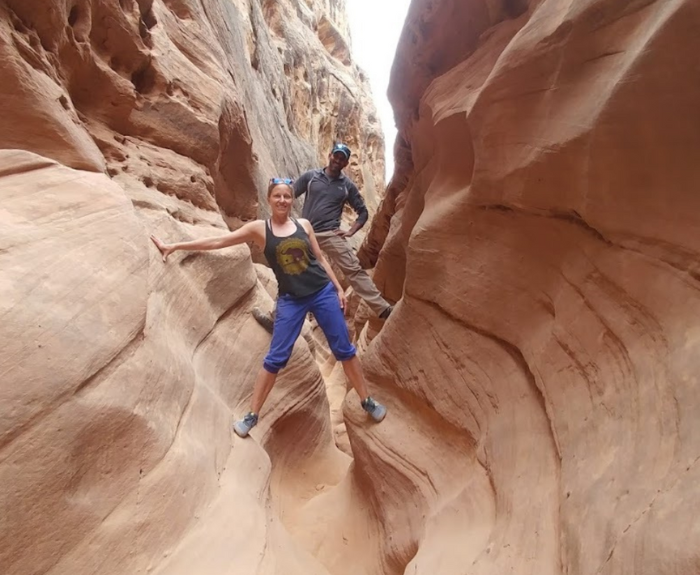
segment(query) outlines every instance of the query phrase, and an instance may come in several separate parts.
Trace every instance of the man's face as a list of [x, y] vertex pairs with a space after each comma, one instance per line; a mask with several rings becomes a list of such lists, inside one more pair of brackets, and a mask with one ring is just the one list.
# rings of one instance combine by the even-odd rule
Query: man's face
[[330, 169], [334, 172], [339, 172], [343, 169], [348, 165], [348, 158], [343, 153], [339, 151], [329, 155], [329, 165]]

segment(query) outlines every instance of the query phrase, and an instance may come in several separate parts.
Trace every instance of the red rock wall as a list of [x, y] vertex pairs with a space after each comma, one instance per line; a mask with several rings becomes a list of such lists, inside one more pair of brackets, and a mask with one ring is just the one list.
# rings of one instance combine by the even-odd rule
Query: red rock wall
[[[366, 355], [371, 377], [393, 393], [391, 423], [371, 439], [350, 430], [368, 488], [384, 500], [378, 515], [388, 541], [383, 548], [386, 573], [691, 574], [700, 570], [699, 492], [700, 420], [698, 313], [700, 309], [700, 163], [700, 112], [700, 3], [690, 0], [616, 2], [611, 0], [506, 2], [479, 0], [465, 2], [417, 0], [412, 4], [394, 65], [390, 95], [398, 118], [397, 169], [362, 252], [368, 264], [377, 261], [376, 281], [400, 304]], [[392, 425], [404, 433], [383, 433]]]
[[[320, 21], [335, 22], [344, 13], [300, 2], [267, 3], [221, 0], [9, 0], [0, 2], [0, 190], [0, 571], [5, 575], [261, 572], [328, 573], [313, 557], [299, 547], [282, 524], [269, 489], [272, 474], [329, 457], [328, 472], [314, 473], [313, 484], [334, 483], [348, 462], [333, 446], [323, 381], [307, 345], [301, 339], [290, 367], [281, 377], [254, 440], [233, 445], [230, 423], [247, 408], [254, 378], [270, 339], [249, 313], [254, 306], [271, 309], [264, 273], [253, 265], [248, 247], [240, 246], [212, 254], [182, 254], [164, 265], [148, 238], [150, 232], [172, 242], [217, 234], [264, 211], [259, 203], [271, 175], [294, 175], [323, 161], [335, 137], [347, 139], [359, 154], [352, 160], [365, 188], [380, 198], [384, 168], [381, 137], [365, 82], [354, 64], [328, 50]], [[291, 460], [270, 459], [282, 447]], [[285, 12], [278, 28], [274, 11]], [[302, 438], [285, 446], [284, 437]]]
[[[399, 306], [363, 354], [371, 390], [391, 409], [382, 425], [371, 425], [350, 392], [343, 409], [352, 459], [335, 448], [325, 388], [307, 345], [301, 340], [250, 441], [231, 441], [230, 418], [243, 410], [269, 338], [248, 313], [254, 305], [270, 308], [269, 282], [244, 246], [202, 256], [177, 255], [165, 266], [148, 241], [148, 232], [180, 240], [218, 233], [237, 220], [255, 216], [259, 192], [270, 172], [294, 172], [319, 162], [334, 132], [370, 142], [374, 136], [326, 121], [338, 110], [356, 110], [342, 19], [335, 3], [176, 1], [40, 3], [23, 1], [1, 3], [0, 64], [3, 74], [0, 150], [0, 315], [0, 564], [9, 575], [95, 573], [372, 575], [493, 573], [666, 575], [698, 572], [700, 449], [697, 334], [700, 224], [698, 216], [698, 3], [691, 1], [414, 1], [393, 72], [391, 95], [399, 122], [396, 171], [364, 247], [364, 260], [377, 263], [376, 280]], [[360, 336], [364, 347], [378, 326], [371, 321]], [[335, 395], [343, 387], [337, 371], [330, 375]], [[305, 57], [303, 31], [317, 52]]]
[[206, 209], [213, 207], [212, 193], [228, 217], [254, 217], [257, 187], [264, 187], [271, 174], [292, 175], [323, 162], [334, 139], [346, 139], [357, 151], [353, 174], [376, 204], [383, 190], [383, 142], [366, 80], [349, 56], [337, 57], [327, 45], [323, 22], [328, 22], [327, 7], [286, 2], [251, 2], [122, 0], [118, 3], [86, 0], [45, 3], [21, 0], [7, 0], [2, 7], [3, 90], [2, 147], [30, 150], [74, 168], [103, 171], [106, 165], [112, 177], [155, 188]]

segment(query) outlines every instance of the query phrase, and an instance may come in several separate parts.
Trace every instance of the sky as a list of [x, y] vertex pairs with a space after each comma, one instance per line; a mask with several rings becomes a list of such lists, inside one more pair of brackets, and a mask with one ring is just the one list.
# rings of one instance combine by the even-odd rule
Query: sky
[[387, 183], [393, 173], [394, 164], [393, 157], [393, 146], [396, 135], [396, 131], [392, 109], [387, 98], [387, 89], [396, 48], [410, 2], [410, 0], [346, 0], [346, 7], [349, 17], [352, 41], [353, 58], [368, 75], [374, 99], [385, 136], [386, 176]]

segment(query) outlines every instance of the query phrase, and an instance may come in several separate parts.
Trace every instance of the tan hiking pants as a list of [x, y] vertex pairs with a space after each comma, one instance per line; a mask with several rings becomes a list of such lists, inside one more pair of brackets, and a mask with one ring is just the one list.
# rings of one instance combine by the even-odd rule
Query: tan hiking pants
[[343, 273], [358, 295], [365, 300], [377, 316], [391, 306], [382, 296], [370, 277], [361, 266], [347, 239], [337, 236], [333, 231], [316, 233], [316, 236], [320, 247], [328, 257]]

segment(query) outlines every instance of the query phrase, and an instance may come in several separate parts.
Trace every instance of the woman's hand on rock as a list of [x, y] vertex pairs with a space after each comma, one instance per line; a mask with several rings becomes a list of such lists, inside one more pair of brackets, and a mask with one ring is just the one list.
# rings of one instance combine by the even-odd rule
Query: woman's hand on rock
[[166, 261], [168, 256], [175, 251], [174, 245], [165, 244], [158, 239], [155, 235], [151, 235], [150, 237], [162, 255], [164, 263]]

